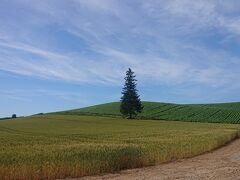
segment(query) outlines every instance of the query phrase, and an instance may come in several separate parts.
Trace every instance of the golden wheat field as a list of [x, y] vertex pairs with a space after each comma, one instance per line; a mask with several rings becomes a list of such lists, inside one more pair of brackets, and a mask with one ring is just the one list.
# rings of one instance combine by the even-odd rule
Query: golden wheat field
[[165, 121], [141, 120], [129, 120], [118, 118], [87, 116], [59, 115], [43, 115], [11, 120], [4, 120], [0, 121], [0, 179], [50, 179], [72, 177], [79, 177], [89, 175], [93, 175], [108, 172], [115, 172], [123, 169], [147, 166], [192, 156], [211, 150], [222, 145], [238, 136], [240, 126], [231, 124], [217, 124]]

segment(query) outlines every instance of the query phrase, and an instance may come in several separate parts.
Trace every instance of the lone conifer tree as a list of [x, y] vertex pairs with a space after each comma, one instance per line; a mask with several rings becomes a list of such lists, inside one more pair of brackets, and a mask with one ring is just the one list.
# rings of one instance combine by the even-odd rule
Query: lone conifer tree
[[137, 92], [136, 85], [137, 85], [135, 77], [134, 72], [129, 68], [127, 72], [126, 71], [125, 83], [124, 87], [123, 87], [121, 100], [120, 111], [122, 114], [124, 116], [130, 119], [136, 117], [137, 113], [141, 113], [143, 108], [140, 98]]

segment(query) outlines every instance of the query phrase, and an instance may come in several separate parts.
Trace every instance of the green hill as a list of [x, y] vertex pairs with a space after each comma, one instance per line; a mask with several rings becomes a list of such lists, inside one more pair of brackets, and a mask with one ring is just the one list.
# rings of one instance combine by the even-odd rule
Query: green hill
[[[240, 103], [229, 103], [207, 104], [175, 104], [169, 103], [147, 102], [143, 102], [144, 108], [143, 113], [139, 114], [139, 118], [148, 119], [171, 120], [187, 121], [200, 122], [212, 122], [233, 123], [240, 123]], [[82, 115], [86, 115], [109, 116], [121, 116], [119, 111], [119, 107], [120, 103], [118, 102], [112, 102], [114, 103], [109, 103], [78, 109], [60, 112], [57, 112], [61, 114]]]

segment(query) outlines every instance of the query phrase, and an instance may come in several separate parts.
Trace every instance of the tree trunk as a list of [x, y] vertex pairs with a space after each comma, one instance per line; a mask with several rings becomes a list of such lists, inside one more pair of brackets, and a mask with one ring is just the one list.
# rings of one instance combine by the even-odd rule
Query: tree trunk
[[132, 114], [130, 112], [130, 116], [129, 119], [132, 119]]

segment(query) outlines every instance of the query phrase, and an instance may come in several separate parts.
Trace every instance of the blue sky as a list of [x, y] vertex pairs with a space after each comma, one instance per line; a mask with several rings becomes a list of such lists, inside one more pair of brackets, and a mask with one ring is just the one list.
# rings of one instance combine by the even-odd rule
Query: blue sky
[[40, 0], [1, 0], [0, 9], [0, 116], [9, 116], [14, 113], [18, 115], [26, 115], [34, 113], [54, 111], [75, 108], [101, 103], [119, 100], [125, 71], [130, 66], [137, 75], [139, 92], [143, 100], [182, 103], [200, 103], [240, 101], [240, 1], [232, 0], [201, 0], [197, 1], [187, 0], [130, 0]]

